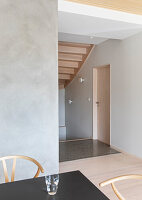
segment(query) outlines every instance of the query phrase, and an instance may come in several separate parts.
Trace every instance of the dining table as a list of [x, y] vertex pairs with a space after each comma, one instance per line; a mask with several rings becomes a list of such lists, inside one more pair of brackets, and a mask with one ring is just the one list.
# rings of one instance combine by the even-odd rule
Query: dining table
[[46, 190], [45, 177], [41, 177], [24, 180], [6, 183], [0, 184], [0, 199], [3, 200], [110, 200], [91, 182], [79, 171], [73, 171], [71, 172], [63, 173], [59, 174], [59, 180], [58, 189], [56, 194], [52, 196], [50, 196]]

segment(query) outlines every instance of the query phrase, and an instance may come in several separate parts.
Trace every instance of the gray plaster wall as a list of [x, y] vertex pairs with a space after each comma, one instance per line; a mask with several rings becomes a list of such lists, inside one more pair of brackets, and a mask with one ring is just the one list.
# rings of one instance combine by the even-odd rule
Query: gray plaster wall
[[[67, 137], [69, 138], [92, 137], [93, 132], [92, 129], [92, 110], [93, 112], [92, 103], [92, 89], [93, 67], [109, 64], [111, 65], [111, 145], [112, 145], [136, 156], [142, 157], [142, 90], [142, 33], [136, 35], [122, 41], [113, 40], [109, 40], [95, 47], [95, 48], [87, 61], [84, 65], [78, 76], [82, 76], [85, 80], [84, 84], [80, 84], [77, 76], [74, 80], [66, 89], [66, 99], [70, 98], [74, 101], [72, 105], [66, 104], [66, 119], [69, 124], [67, 127]], [[90, 95], [91, 99], [91, 103], [88, 102], [87, 99]]]
[[65, 89], [60, 89], [59, 92], [59, 126], [65, 126]]
[[66, 133], [65, 118], [65, 89], [59, 89], [59, 140], [66, 140]]
[[[66, 130], [66, 135], [67, 139], [73, 139], [88, 138], [92, 138], [92, 98], [90, 102], [89, 103], [88, 98], [92, 97], [92, 90], [91, 79], [92, 74], [86, 62], [83, 68], [83, 69], [82, 73], [79, 73], [70, 85], [66, 87], [65, 92], [65, 97], [66, 101], [65, 102]], [[85, 82], [81, 84], [80, 82], [79, 84], [79, 78], [81, 75], [85, 78]], [[68, 104], [68, 100], [72, 100], [72, 104]], [[90, 62], [90, 58], [89, 57], [88, 62]], [[85, 72], [85, 77], [84, 75]]]
[[[26, 155], [34, 158], [39, 161], [45, 170], [45, 174], [54, 173], [58, 172], [58, 98], [57, 47], [57, 0], [26, 0], [22, 1], [18, 0], [1, 0], [0, 3], [0, 156], [13, 155]], [[21, 161], [17, 162], [16, 175], [16, 180], [31, 177], [35, 174], [35, 169], [33, 170], [34, 165], [29, 164], [28, 161], [22, 163]], [[9, 173], [10, 175], [10, 169], [11, 163], [8, 163]], [[0, 181], [2, 181], [1, 177], [2, 173], [0, 173]]]

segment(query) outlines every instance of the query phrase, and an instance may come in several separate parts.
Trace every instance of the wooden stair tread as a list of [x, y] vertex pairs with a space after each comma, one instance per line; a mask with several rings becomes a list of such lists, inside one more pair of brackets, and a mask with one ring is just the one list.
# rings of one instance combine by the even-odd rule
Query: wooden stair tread
[[95, 45], [89, 44], [72, 43], [68, 42], [60, 42], [59, 40], [58, 45], [58, 64], [59, 82], [59, 89], [63, 89], [64, 88], [69, 84], [71, 83], [71, 82], [75, 77], [84, 63], [94, 46]]

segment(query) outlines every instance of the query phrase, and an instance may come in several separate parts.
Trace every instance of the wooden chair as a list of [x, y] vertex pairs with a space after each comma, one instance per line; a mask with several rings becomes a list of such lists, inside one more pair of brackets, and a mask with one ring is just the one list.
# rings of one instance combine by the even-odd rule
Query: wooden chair
[[15, 171], [16, 163], [16, 159], [22, 159], [27, 160], [32, 162], [38, 166], [38, 169], [34, 177], [35, 178], [37, 178], [39, 176], [40, 170], [43, 174], [44, 173], [44, 169], [42, 167], [39, 162], [32, 158], [26, 156], [22, 156], [19, 155], [15, 156], [10, 156], [2, 157], [1, 156], [0, 161], [2, 161], [3, 168], [4, 172], [5, 179], [5, 183], [9, 182], [8, 173], [7, 169], [6, 160], [7, 160], [13, 159], [13, 164], [11, 178], [11, 182], [13, 182], [15, 177]]
[[123, 180], [134, 179], [142, 179], [142, 175], [125, 175], [117, 177], [116, 177], [105, 181], [99, 184], [101, 187], [111, 184], [112, 188], [114, 192], [118, 198], [120, 200], [126, 200], [119, 192], [114, 184], [115, 182]]

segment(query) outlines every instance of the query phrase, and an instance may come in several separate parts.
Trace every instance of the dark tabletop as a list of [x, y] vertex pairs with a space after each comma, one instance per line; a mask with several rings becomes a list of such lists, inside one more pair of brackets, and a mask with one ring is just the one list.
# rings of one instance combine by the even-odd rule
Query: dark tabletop
[[0, 187], [0, 199], [5, 200], [109, 200], [104, 194], [87, 179], [82, 173], [78, 171], [73, 171], [75, 172], [71, 172], [60, 174], [59, 178], [60, 180], [57, 194], [53, 196], [50, 196], [44, 191], [46, 186], [44, 177], [42, 177], [34, 179], [30, 179], [21, 181], [17, 181], [12, 183], [1, 184]]

